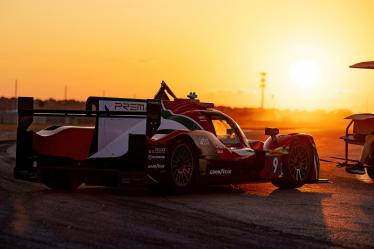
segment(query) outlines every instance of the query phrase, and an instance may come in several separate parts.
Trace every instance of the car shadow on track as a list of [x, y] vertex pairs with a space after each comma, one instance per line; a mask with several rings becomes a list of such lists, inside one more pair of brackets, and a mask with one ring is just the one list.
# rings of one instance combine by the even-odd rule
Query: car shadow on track
[[67, 193], [75, 195], [108, 195], [131, 196], [137, 196], [141, 197], [152, 196], [183, 196], [199, 194], [200, 195], [221, 194], [242, 194], [246, 192], [235, 185], [226, 185], [208, 186], [204, 186], [200, 188], [197, 188], [187, 193], [176, 194], [171, 192], [166, 189], [160, 188], [149, 188], [145, 186], [128, 186], [117, 188], [97, 186], [85, 186], [84, 184], [76, 190], [72, 192], [67, 192], [50, 189], [46, 188], [40, 191], [50, 193]]

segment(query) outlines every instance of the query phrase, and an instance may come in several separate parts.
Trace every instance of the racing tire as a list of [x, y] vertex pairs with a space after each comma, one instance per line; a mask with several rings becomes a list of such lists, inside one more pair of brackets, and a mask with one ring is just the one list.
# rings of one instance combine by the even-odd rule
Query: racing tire
[[304, 185], [304, 183], [308, 180], [313, 163], [313, 152], [312, 145], [308, 141], [297, 139], [290, 145], [289, 153], [285, 161], [284, 167], [282, 168], [283, 174], [282, 178], [272, 180], [272, 184], [279, 188], [289, 189], [298, 188]]
[[190, 191], [196, 181], [196, 178], [198, 166], [198, 160], [195, 145], [188, 139], [179, 139], [170, 146], [169, 153], [167, 161], [167, 187], [171, 192], [176, 194], [185, 193]]
[[[368, 159], [368, 168], [367, 166], [366, 171], [369, 177], [374, 180], [374, 150], [372, 150], [370, 155]], [[371, 148], [373, 148], [373, 144], [372, 143]]]
[[374, 166], [372, 166], [367, 168], [366, 169], [367, 173], [370, 178], [373, 179], [374, 179]]
[[78, 175], [74, 175], [70, 172], [65, 170], [47, 169], [41, 169], [41, 173], [40, 171], [41, 177], [41, 181], [48, 187], [54, 190], [71, 192], [77, 189], [82, 183], [82, 179]]

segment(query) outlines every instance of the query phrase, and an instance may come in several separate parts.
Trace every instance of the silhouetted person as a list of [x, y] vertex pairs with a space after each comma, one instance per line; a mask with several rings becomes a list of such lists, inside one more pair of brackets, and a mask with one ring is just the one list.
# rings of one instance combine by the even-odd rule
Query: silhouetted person
[[365, 174], [365, 171], [364, 164], [370, 164], [371, 154], [374, 148], [374, 131], [367, 135], [366, 134], [364, 146], [362, 151], [360, 161], [358, 164], [354, 165], [351, 167], [346, 167], [346, 171], [353, 174]]

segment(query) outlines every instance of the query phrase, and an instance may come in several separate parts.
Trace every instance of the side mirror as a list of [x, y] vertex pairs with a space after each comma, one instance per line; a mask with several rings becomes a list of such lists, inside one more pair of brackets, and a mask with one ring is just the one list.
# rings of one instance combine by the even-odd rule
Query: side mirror
[[277, 136], [275, 135], [279, 134], [279, 129], [277, 128], [265, 128], [265, 135], [268, 135], [272, 137]]
[[276, 135], [279, 134], [279, 129], [277, 128], [265, 128], [265, 135], [267, 135], [271, 136], [272, 141], [276, 144], [278, 144], [278, 141]]

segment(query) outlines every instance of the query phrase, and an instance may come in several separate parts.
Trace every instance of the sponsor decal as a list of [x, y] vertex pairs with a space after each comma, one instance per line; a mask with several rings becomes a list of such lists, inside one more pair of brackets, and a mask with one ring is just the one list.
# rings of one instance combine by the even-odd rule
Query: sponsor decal
[[225, 175], [229, 175], [233, 172], [232, 171], [231, 169], [227, 169], [221, 168], [223, 169], [215, 169], [209, 170], [209, 174], [212, 175], [217, 175], [221, 176]]
[[223, 154], [224, 152], [224, 150], [222, 149], [217, 149], [217, 154]]
[[215, 146], [217, 154], [224, 154], [224, 151], [226, 148], [223, 144], [219, 143], [215, 143]]
[[120, 101], [122, 102], [115, 102], [114, 106], [114, 110], [117, 111], [132, 111], [145, 112], [146, 110], [146, 105], [145, 103], [131, 102], [124, 102]]
[[159, 159], [165, 159], [165, 155], [148, 155], [148, 160]]
[[165, 165], [164, 164], [160, 164], [156, 163], [158, 164], [152, 164], [148, 165], [148, 169], [161, 169], [165, 168]]
[[155, 147], [157, 148], [153, 148], [148, 151], [149, 154], [165, 154], [166, 150], [166, 148], [164, 147]]
[[207, 120], [205, 116], [203, 115], [199, 115], [201, 116], [198, 116], [199, 121], [206, 122], [207, 122]]
[[199, 144], [204, 146], [209, 145], [209, 142], [208, 138], [204, 137], [198, 137]]
[[125, 100], [100, 100], [99, 105], [99, 110], [102, 111], [110, 111], [129, 112], [146, 112], [147, 106], [146, 102], [145, 101]]
[[160, 103], [160, 101], [158, 100], [150, 100], [149, 98], [148, 103], [150, 104], [159, 105]]

